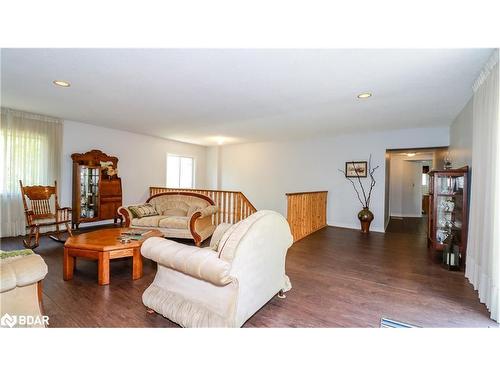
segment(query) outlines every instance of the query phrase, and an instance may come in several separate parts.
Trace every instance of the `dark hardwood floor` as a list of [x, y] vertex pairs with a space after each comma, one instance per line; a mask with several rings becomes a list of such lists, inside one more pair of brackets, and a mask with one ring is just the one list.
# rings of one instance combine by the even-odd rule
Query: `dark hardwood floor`
[[[479, 302], [477, 295], [462, 273], [447, 271], [440, 266], [438, 256], [427, 250], [424, 219], [395, 219], [390, 222], [387, 233], [374, 233], [364, 235], [355, 230], [332, 227], [325, 228], [294, 244], [287, 255], [287, 271], [293, 286], [286, 299], [274, 298], [246, 323], [244, 327], [378, 327], [382, 316], [426, 327], [498, 327], [490, 318], [486, 307]], [[97, 286], [97, 263], [78, 259], [74, 280], [65, 282], [62, 277], [62, 245], [44, 237], [37, 251], [48, 264], [49, 272], [44, 281], [44, 309], [50, 320], [50, 327], [178, 327], [158, 314], [148, 315], [141, 301], [141, 294], [151, 282], [155, 273], [155, 263], [144, 260], [144, 278], [135, 281], [131, 280], [132, 265], [130, 259], [118, 259], [111, 262], [111, 285]], [[5, 250], [23, 248], [20, 237], [1, 240], [1, 248]]]

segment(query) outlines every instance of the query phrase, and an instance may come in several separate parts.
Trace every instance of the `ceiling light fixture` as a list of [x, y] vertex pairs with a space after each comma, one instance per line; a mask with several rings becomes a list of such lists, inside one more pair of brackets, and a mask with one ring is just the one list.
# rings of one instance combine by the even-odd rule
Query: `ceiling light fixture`
[[59, 87], [63, 87], [66, 88], [71, 86], [72, 85], [68, 82], [63, 80], [55, 80], [54, 79], [53, 84]]
[[357, 98], [362, 99], [366, 99], [371, 97], [372, 95], [372, 93], [366, 92], [367, 93], [362, 93], [357, 96]]
[[412, 157], [416, 155], [416, 153], [408, 153], [406, 154], [408, 157]]

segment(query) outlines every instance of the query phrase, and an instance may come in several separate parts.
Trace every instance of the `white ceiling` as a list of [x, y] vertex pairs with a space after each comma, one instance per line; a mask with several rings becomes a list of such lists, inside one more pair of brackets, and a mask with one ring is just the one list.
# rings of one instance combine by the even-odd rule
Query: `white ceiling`
[[[315, 50], [251, 49], [2, 49], [1, 92], [2, 106], [55, 116], [70, 120], [204, 145], [216, 144], [221, 136], [225, 143], [244, 142], [304, 137], [359, 131], [365, 129], [386, 129], [449, 126], [472, 94], [471, 86], [492, 50], [486, 49], [435, 49], [431, 50], [335, 49]], [[55, 87], [51, 82], [56, 79], [71, 81], [71, 87], [66, 89]], [[357, 93], [373, 91], [373, 97], [366, 100], [356, 99]]]

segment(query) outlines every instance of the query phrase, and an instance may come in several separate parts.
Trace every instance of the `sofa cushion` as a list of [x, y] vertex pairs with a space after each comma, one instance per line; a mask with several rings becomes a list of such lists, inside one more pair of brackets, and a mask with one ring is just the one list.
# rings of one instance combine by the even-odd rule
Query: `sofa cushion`
[[177, 200], [169, 199], [164, 198], [163, 200], [157, 199], [153, 202], [154, 201], [150, 202], [153, 203], [156, 209], [160, 214], [165, 215], [166, 215], [168, 211], [175, 210], [183, 210], [185, 216], [189, 208], [189, 205], [181, 200]]
[[131, 222], [132, 225], [135, 226], [154, 227], [158, 227], [158, 225], [160, 220], [165, 218], [167, 216], [157, 215], [155, 216], [150, 216], [139, 218], [133, 218]]
[[140, 218], [159, 215], [155, 208], [150, 204], [148, 203], [143, 205], [133, 206], [128, 207], [135, 219], [136, 218]]
[[159, 227], [175, 229], [188, 229], [189, 223], [189, 218], [185, 216], [168, 216], [170, 217], [165, 217], [159, 221]]
[[180, 208], [175, 208], [171, 209], [166, 209], [162, 214], [165, 216], [188, 216], [187, 214], [187, 210]]
[[162, 215], [166, 215], [166, 210], [177, 209], [181, 209], [187, 211], [181, 216], [188, 216], [187, 213], [190, 207], [204, 208], [207, 206], [211, 205], [211, 203], [202, 198], [196, 196], [190, 195], [184, 195], [180, 193], [178, 194], [170, 194], [160, 195], [152, 197], [149, 201], [156, 209], [158, 213]]

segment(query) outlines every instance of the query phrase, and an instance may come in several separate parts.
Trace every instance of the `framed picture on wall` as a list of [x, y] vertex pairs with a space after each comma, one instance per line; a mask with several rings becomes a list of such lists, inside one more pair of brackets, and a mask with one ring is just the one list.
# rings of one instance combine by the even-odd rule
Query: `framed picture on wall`
[[367, 162], [365, 161], [353, 161], [349, 162], [345, 162], [345, 171], [346, 177], [367, 177]]

